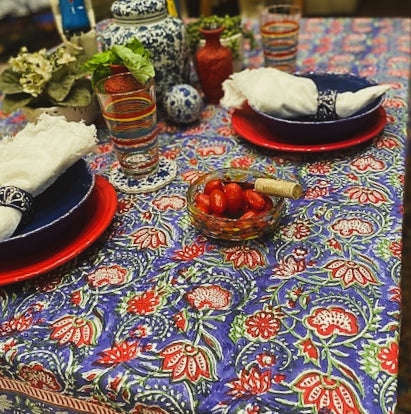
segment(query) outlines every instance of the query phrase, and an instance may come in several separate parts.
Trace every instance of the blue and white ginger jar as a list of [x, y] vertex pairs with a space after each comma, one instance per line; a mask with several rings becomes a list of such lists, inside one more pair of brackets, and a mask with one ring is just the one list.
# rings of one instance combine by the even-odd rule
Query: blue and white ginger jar
[[124, 44], [134, 37], [138, 38], [147, 50], [151, 51], [151, 59], [156, 72], [155, 78], [156, 84], [157, 99], [160, 104], [166, 92], [174, 85], [187, 82], [189, 78], [189, 53], [185, 27], [181, 19], [168, 15], [166, 0], [115, 0], [110, 8], [114, 18], [101, 33], [100, 38], [103, 50], [107, 49], [116, 44]]

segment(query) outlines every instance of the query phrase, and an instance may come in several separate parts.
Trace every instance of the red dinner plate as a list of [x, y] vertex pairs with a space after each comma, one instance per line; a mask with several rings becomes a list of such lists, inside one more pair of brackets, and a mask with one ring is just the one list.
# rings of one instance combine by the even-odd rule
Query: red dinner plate
[[8, 263], [2, 260], [0, 264], [0, 285], [3, 285], [22, 281], [37, 276], [60, 266], [67, 262], [78, 255], [88, 247], [105, 231], [113, 219], [117, 206], [117, 195], [112, 185], [104, 178], [100, 176], [96, 176], [95, 186], [86, 204], [84, 220], [77, 228], [73, 229], [73, 233], [61, 239], [58, 243], [54, 242], [50, 247], [24, 257], [12, 260]]
[[382, 106], [376, 111], [375, 116], [370, 122], [368, 126], [354, 135], [331, 142], [308, 143], [302, 139], [300, 142], [287, 140], [287, 137], [278, 135], [275, 131], [269, 129], [258, 114], [248, 107], [241, 109], [236, 109], [232, 115], [232, 125], [235, 131], [243, 138], [247, 141], [261, 147], [280, 151], [299, 152], [319, 152], [330, 151], [348, 148], [368, 141], [379, 135], [383, 130], [386, 124], [386, 112]]

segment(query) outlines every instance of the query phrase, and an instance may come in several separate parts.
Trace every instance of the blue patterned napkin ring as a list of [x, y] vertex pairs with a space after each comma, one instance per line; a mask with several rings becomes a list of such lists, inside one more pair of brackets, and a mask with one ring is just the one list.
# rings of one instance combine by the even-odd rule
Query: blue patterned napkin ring
[[33, 205], [33, 196], [29, 193], [17, 187], [13, 186], [4, 186], [0, 188], [0, 206], [12, 207], [20, 211], [23, 215], [23, 219], [27, 219], [30, 215], [32, 211]]
[[335, 120], [339, 118], [336, 111], [336, 103], [337, 91], [333, 90], [326, 90], [324, 91], [319, 91], [317, 99], [317, 105], [316, 121], [328, 121]]

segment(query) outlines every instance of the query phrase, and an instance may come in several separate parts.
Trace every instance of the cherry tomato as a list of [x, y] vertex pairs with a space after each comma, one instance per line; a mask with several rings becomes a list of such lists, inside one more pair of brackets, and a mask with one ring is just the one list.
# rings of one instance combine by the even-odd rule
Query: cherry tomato
[[200, 193], [196, 195], [195, 200], [195, 204], [197, 208], [206, 213], [209, 213], [210, 209], [210, 200], [208, 195], [201, 193]]
[[239, 217], [243, 213], [244, 207], [244, 202], [243, 189], [239, 184], [234, 182], [229, 182], [224, 187], [224, 192], [226, 199], [227, 203], [226, 210], [229, 216], [235, 217]]
[[210, 211], [211, 213], [216, 215], [217, 216], [221, 216], [225, 213], [227, 203], [225, 195], [223, 191], [219, 189], [215, 189], [210, 193], [209, 197], [210, 201]]
[[241, 220], [245, 220], [256, 217], [259, 214], [256, 211], [252, 210], [248, 210], [238, 219]]
[[265, 202], [264, 212], [265, 211], [267, 211], [273, 208], [273, 202], [271, 198], [267, 196], [264, 196]]
[[223, 191], [223, 185], [222, 181], [218, 179], [214, 179], [209, 181], [205, 184], [204, 191], [205, 194], [210, 195], [213, 190], [217, 189]]
[[244, 192], [244, 198], [246, 202], [251, 208], [252, 209], [256, 211], [260, 211], [264, 209], [266, 202], [264, 196], [261, 194], [252, 189], [246, 189]]
[[209, 214], [210, 212], [210, 210], [208, 206], [204, 204], [200, 203], [196, 203], [196, 205], [197, 209], [203, 212], [204, 213]]

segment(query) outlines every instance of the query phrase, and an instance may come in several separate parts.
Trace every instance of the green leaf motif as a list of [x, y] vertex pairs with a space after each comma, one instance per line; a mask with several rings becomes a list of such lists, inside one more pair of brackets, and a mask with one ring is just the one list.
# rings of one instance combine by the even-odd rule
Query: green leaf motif
[[379, 346], [374, 342], [370, 342], [363, 346], [363, 350], [359, 352], [361, 365], [361, 369], [365, 371], [371, 378], [375, 380], [378, 376], [380, 372], [380, 365], [378, 361], [377, 356], [379, 350]]
[[233, 341], [231, 342], [235, 343], [240, 339], [245, 336], [244, 328], [245, 324], [246, 316], [247, 315], [241, 314], [235, 317], [231, 325], [230, 331], [228, 336]]
[[383, 239], [377, 244], [376, 248], [376, 252], [377, 250], [379, 256], [383, 259], [387, 261], [392, 258], [392, 254], [389, 248], [391, 241], [387, 239]]

